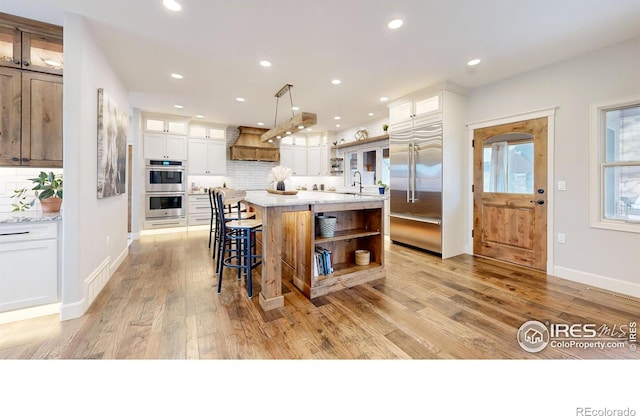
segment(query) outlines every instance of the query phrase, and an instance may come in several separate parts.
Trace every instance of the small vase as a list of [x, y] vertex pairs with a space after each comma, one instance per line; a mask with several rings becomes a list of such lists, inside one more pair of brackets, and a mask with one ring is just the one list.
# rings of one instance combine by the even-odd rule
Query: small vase
[[285, 185], [284, 181], [278, 181], [276, 186], [276, 190], [281, 191], [285, 191]]

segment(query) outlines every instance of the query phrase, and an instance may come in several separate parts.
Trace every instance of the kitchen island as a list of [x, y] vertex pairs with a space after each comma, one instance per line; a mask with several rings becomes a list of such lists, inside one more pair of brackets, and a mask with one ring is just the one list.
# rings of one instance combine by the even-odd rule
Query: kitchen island
[[[284, 307], [282, 288], [283, 267], [291, 273], [293, 284], [311, 299], [338, 290], [385, 277], [384, 254], [384, 197], [364, 194], [345, 194], [325, 192], [299, 192], [295, 195], [278, 195], [262, 191], [247, 191], [243, 203], [255, 210], [262, 223], [262, 269], [260, 305], [266, 311]], [[317, 250], [330, 252], [332, 269], [327, 275], [317, 271], [314, 254]], [[332, 237], [322, 237], [318, 225], [318, 216], [336, 217], [335, 231]], [[369, 252], [369, 264], [355, 264], [355, 250], [365, 250]]]

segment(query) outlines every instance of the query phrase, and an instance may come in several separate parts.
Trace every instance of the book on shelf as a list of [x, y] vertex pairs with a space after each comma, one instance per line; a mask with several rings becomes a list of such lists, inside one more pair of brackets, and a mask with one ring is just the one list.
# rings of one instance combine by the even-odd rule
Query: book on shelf
[[320, 247], [316, 247], [314, 255], [314, 259], [318, 269], [318, 275], [327, 275], [333, 273], [333, 267], [332, 262], [331, 251]]
[[319, 275], [318, 259], [318, 255], [317, 253], [313, 253], [313, 275], [314, 277], [318, 277]]

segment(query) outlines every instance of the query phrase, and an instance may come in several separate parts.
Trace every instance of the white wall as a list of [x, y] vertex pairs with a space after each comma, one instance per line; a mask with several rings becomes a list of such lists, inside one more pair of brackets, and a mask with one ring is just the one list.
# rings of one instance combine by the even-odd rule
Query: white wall
[[99, 275], [102, 287], [128, 252], [127, 231], [127, 195], [121, 195], [97, 200], [96, 184], [97, 180], [97, 89], [102, 88], [123, 109], [129, 113], [128, 93], [115, 74], [83, 17], [66, 12], [64, 27], [65, 72], [64, 77], [64, 154], [65, 194], [63, 217], [63, 241], [62, 320], [81, 316], [97, 293], [90, 293], [89, 280]]
[[555, 160], [553, 167], [556, 181], [566, 180], [567, 191], [554, 190], [555, 186], [549, 184], [549, 192], [554, 199], [553, 223], [555, 232], [566, 234], [566, 244], [555, 243], [554, 249], [555, 275], [635, 296], [640, 297], [640, 234], [591, 228], [589, 224], [589, 104], [640, 94], [640, 38], [517, 76], [470, 92], [468, 99], [468, 119], [470, 123], [551, 107], [558, 107], [555, 120]]

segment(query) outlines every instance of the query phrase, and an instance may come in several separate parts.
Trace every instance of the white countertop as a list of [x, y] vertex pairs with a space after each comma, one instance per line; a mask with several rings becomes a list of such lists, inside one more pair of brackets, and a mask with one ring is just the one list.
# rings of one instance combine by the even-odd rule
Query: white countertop
[[362, 194], [349, 194], [329, 192], [309, 191], [300, 191], [295, 195], [281, 195], [268, 193], [265, 189], [265, 191], [247, 191], [246, 195], [243, 199], [249, 203], [262, 207], [302, 205], [311, 205], [331, 203], [346, 203], [374, 201], [384, 201], [386, 195]]
[[0, 212], [0, 224], [9, 224], [22, 223], [33, 222], [31, 223], [39, 222], [62, 221], [62, 212], [50, 213], [44, 213], [40, 211], [19, 211], [17, 212]]

